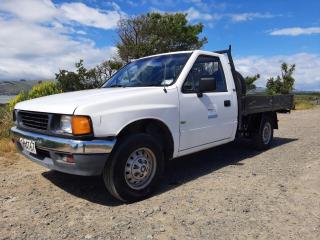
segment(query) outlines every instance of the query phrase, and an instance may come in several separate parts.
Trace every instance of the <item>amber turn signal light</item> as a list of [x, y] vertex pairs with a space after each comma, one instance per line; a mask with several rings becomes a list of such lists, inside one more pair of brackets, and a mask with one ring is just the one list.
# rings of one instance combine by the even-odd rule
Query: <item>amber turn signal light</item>
[[82, 135], [91, 134], [92, 132], [91, 121], [89, 117], [87, 116], [73, 116], [72, 119], [72, 131], [73, 135]]

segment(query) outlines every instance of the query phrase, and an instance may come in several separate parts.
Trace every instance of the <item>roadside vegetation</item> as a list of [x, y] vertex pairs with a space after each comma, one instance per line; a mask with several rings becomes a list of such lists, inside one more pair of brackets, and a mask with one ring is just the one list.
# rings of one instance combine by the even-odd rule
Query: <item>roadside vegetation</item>
[[[320, 104], [320, 93], [316, 92], [305, 92], [297, 93], [293, 92], [295, 79], [294, 80], [293, 74], [296, 68], [295, 64], [290, 65], [285, 62], [281, 64], [281, 74], [276, 77], [272, 77], [267, 80], [266, 88], [265, 93], [269, 95], [286, 94], [294, 94], [294, 110], [299, 110], [310, 109]], [[254, 91], [256, 88], [255, 82], [260, 78], [259, 74], [252, 76], [248, 76], [245, 78], [246, 86], [248, 91]]]
[[311, 92], [309, 93], [295, 93], [295, 98], [294, 96], [295, 104], [295, 110], [299, 110], [310, 109], [316, 106], [316, 105], [320, 105], [320, 93], [318, 92]]
[[1, 157], [7, 154], [11, 154], [11, 153], [15, 152], [15, 148], [13, 144], [11, 142], [9, 138], [9, 130], [12, 124], [12, 117], [10, 113], [10, 111], [8, 111], [8, 106], [6, 106], [2, 105], [1, 107], [0, 105], [0, 157]]
[[295, 78], [294, 80], [293, 74], [296, 68], [295, 64], [290, 65], [284, 62], [281, 65], [281, 76], [278, 75], [276, 78], [271, 77], [267, 82], [266, 86], [267, 88], [267, 92], [269, 95], [284, 94], [288, 94], [293, 92], [294, 86]]
[[3, 138], [9, 137], [9, 133], [8, 129], [9, 129], [12, 123], [12, 119], [9, 109], [8, 111], [8, 106], [2, 105], [4, 106], [0, 106], [0, 139]]
[[250, 90], [254, 90], [256, 89], [256, 85], [253, 83], [255, 82], [260, 78], [260, 74], [257, 74], [253, 76], [249, 76], [245, 77], [246, 88], [248, 92]]
[[56, 82], [45, 82], [41, 83], [32, 87], [30, 91], [26, 92], [21, 92], [14, 98], [9, 102], [8, 107], [9, 112], [13, 112], [12, 111], [17, 103], [22, 101], [40, 97], [49, 95], [61, 93], [63, 92], [58, 86]]

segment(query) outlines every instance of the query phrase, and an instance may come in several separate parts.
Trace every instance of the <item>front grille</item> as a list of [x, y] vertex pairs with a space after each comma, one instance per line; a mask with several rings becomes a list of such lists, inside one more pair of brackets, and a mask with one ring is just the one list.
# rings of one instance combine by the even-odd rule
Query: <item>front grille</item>
[[23, 111], [19, 111], [18, 114], [19, 124], [23, 126], [21, 127], [25, 127], [40, 130], [48, 130], [49, 124], [49, 115], [45, 113], [31, 112]]

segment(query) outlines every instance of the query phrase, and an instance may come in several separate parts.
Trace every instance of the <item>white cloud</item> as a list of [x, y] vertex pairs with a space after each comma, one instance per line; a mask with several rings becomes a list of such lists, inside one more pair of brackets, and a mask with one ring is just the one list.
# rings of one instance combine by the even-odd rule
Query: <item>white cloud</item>
[[126, 3], [133, 7], [135, 7], [139, 6], [139, 3], [135, 2], [136, 1], [127, 0]]
[[27, 62], [25, 59], [13, 58], [15, 57], [4, 59], [0, 58], [0, 80], [6, 80], [29, 79], [54, 79], [54, 73], [56, 73], [61, 69], [66, 69], [70, 70], [74, 69], [74, 65], [76, 61], [79, 61], [79, 59], [85, 59], [85, 65], [91, 67], [92, 67], [100, 63], [115, 52], [113, 48], [109, 48], [109, 47], [101, 49], [92, 48], [89, 46], [80, 45], [73, 48], [68, 52], [61, 55], [53, 56], [38, 56], [37, 58], [31, 59]]
[[8, 12], [26, 21], [40, 22], [52, 20], [55, 17], [59, 15], [59, 11], [51, 1], [52, 0], [30, 0], [26, 1], [14, 0], [1, 0], [0, 8], [0, 12], [1, 10], [7, 12]]
[[125, 13], [121, 11], [118, 5], [114, 3], [109, 4], [114, 10], [102, 10], [97, 8], [93, 8], [79, 2], [65, 3], [56, 6], [51, 0], [30, 0], [26, 1], [16, 0], [1, 0], [0, 11], [5, 12], [25, 21], [34, 22], [45, 22], [58, 21], [65, 24], [73, 22], [87, 26], [105, 29], [112, 29], [116, 28], [117, 23], [121, 16], [125, 16]]
[[252, 20], [256, 18], [272, 18], [276, 16], [269, 13], [238, 13], [236, 14], [228, 14], [228, 16], [230, 16], [232, 21], [235, 22], [240, 22]]
[[261, 75], [261, 79], [257, 81], [257, 86], [265, 86], [267, 78], [274, 77], [281, 74], [280, 68], [281, 62], [286, 62], [289, 64], [296, 64], [296, 70], [294, 74], [295, 80], [295, 88], [299, 90], [309, 90], [320, 91], [320, 77], [319, 73], [320, 65], [320, 55], [316, 54], [302, 53], [290, 55], [281, 55], [269, 57], [255, 56], [251, 56], [239, 58], [238, 57], [235, 61], [236, 68], [245, 76], [252, 75], [259, 73]]
[[[165, 13], [171, 14], [182, 13], [187, 14], [187, 20], [190, 22], [198, 22], [198, 21], [207, 23], [212, 20], [218, 19], [216, 15], [212, 15], [204, 12], [200, 12], [200, 11], [192, 7], [186, 10], [174, 11], [164, 11], [157, 8], [151, 7], [149, 11], [154, 12], [162, 14], [167, 14]], [[211, 24], [210, 22], [209, 24]]]
[[103, 61], [115, 53], [115, 49], [111, 47], [107, 47], [99, 49], [95, 47], [93, 42], [87, 39], [81, 41], [72, 40], [68, 35], [62, 34], [59, 30], [16, 20], [6, 20], [0, 19], [0, 79], [17, 79], [21, 78], [30, 79], [43, 79], [54, 78], [54, 73], [58, 72], [59, 68], [63, 68], [70, 69], [74, 68], [74, 63], [80, 59], [84, 59], [86, 65], [91, 67]]
[[112, 5], [113, 9], [118, 9], [106, 11], [89, 7], [81, 3], [56, 5], [49, 0], [30, 0], [26, 1], [10, 0], [0, 0], [0, 80], [9, 79], [45, 79], [54, 78], [54, 73], [58, 72], [59, 68], [70, 69], [74, 69], [74, 63], [80, 59], [84, 59], [86, 66], [92, 67], [115, 54], [115, 47], [105, 47], [96, 48], [95, 42], [88, 38], [85, 30], [80, 27], [84, 25], [107, 29], [115, 28], [117, 20], [122, 13], [118, 6]]
[[[214, 26], [214, 22], [219, 20], [226, 19], [233, 22], [241, 22], [250, 21], [256, 19], [265, 19], [278, 17], [282, 15], [275, 15], [268, 12], [263, 13], [257, 12], [232, 13], [225, 12], [227, 4], [223, 2], [210, 1], [198, 0], [183, 0], [184, 5], [192, 5], [185, 10], [181, 10], [168, 11], [162, 10], [157, 7], [162, 6], [175, 6], [177, 3], [177, 1], [169, 0], [152, 0], [151, 4], [158, 6], [156, 7], [150, 7], [150, 11], [162, 13], [173, 13], [182, 12], [187, 14], [187, 19], [192, 22], [193, 21], [202, 21], [206, 25], [210, 27]], [[141, 3], [146, 5], [147, 1], [145, 0]], [[211, 13], [215, 11], [217, 13]], [[214, 11], [211, 10], [214, 9]]]
[[[89, 7], [82, 3], [65, 3], [61, 5], [60, 10], [63, 16], [69, 20], [77, 22], [81, 24], [98, 28], [107, 29], [112, 29], [116, 27], [118, 22], [121, 17], [121, 13], [118, 11], [104, 11], [97, 9]], [[118, 5], [115, 5], [117, 8], [118, 10]]]
[[241, 13], [235, 14], [231, 13], [217, 14], [208, 13], [204, 10], [199, 10], [193, 7], [191, 7], [185, 11], [183, 11], [189, 15], [187, 17], [189, 21], [207, 21], [218, 20], [226, 18], [231, 20], [233, 22], [241, 22], [250, 21], [258, 18], [262, 19], [273, 18], [278, 16], [280, 15], [273, 15], [269, 13]]
[[192, 7], [188, 8], [187, 10], [175, 11], [163, 11], [153, 7], [149, 9], [151, 10], [149, 11], [155, 12], [162, 13], [160, 14], [167, 13], [186, 13], [188, 21], [204, 21], [209, 22], [207, 21], [217, 20], [221, 18], [222, 17], [221, 15], [205, 13], [206, 12], [202, 12]]
[[288, 28], [278, 29], [270, 32], [270, 35], [281, 36], [279, 35], [293, 36], [304, 35], [319, 34], [320, 32], [320, 27], [311, 27], [307, 28], [295, 27], [291, 27], [293, 28]]
[[190, 8], [184, 12], [187, 13], [187, 17], [189, 21], [200, 20], [204, 20], [208, 21], [209, 20], [213, 20], [215, 18], [214, 15], [209, 14], [207, 13], [201, 12], [192, 7]]

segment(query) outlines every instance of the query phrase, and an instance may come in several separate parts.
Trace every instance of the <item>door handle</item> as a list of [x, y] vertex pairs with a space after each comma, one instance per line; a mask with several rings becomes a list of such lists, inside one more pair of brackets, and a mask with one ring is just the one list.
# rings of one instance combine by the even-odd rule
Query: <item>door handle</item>
[[225, 108], [226, 107], [230, 107], [231, 105], [231, 101], [229, 100], [225, 100], [224, 103]]

